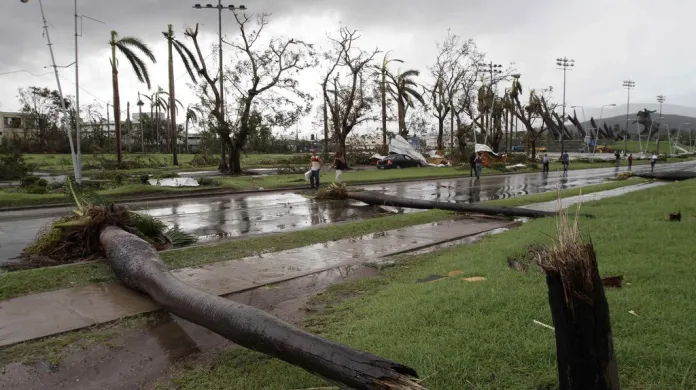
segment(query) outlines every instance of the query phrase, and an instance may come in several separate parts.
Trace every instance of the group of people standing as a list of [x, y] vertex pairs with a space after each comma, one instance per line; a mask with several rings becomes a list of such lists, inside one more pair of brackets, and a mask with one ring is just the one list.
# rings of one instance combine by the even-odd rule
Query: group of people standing
[[[323, 160], [316, 153], [316, 149], [312, 149], [312, 154], [310, 160], [310, 165], [309, 178], [311, 189], [319, 189], [320, 183], [320, 174], [323, 164]], [[334, 153], [333, 163], [330, 169], [335, 169], [335, 183], [341, 183], [341, 177], [343, 172], [347, 167], [345, 158], [340, 151]]]

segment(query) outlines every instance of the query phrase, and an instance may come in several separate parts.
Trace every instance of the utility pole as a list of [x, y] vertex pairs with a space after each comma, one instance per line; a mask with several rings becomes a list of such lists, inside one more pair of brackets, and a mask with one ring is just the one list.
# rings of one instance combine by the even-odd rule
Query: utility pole
[[107, 153], [110, 152], [111, 141], [110, 136], [110, 125], [109, 108], [109, 103], [107, 102], [106, 106], [107, 126]]
[[[44, 35], [45, 35], [51, 58], [60, 99], [61, 110], [62, 110], [65, 116], [69, 118], [69, 114], [63, 97], [62, 88], [59, 77], [58, 68], [56, 65], [55, 58], [49, 32], [48, 25], [45, 15], [42, 3], [42, 0], [39, 0], [40, 11], [43, 24]], [[80, 174], [80, 169], [78, 165], [75, 149], [70, 128], [68, 128], [66, 132], [68, 137], [71, 154], [74, 175], [76, 180], [79, 180]], [[22, 0], [23, 4], [29, 0]]]
[[141, 138], [141, 153], [143, 154], [145, 153], [144, 142], [144, 136], [142, 111], [142, 107], [144, 103], [141, 99], [140, 92], [138, 92], [138, 102], [137, 102], [139, 113], [139, 127]]
[[128, 100], [127, 105], [127, 125], [131, 141], [129, 143], [129, 153], [132, 152], [133, 137], [132, 128], [132, 124], [130, 114], [130, 103]]
[[[664, 95], [658, 95], [657, 98], [658, 103], [659, 101], [660, 107], [660, 113], [659, 117], [661, 121], [663, 117], [662, 114], [662, 108], [663, 104], [666, 100], [666, 96]], [[657, 152], [659, 156], [660, 150], [660, 132], [661, 126], [662, 125], [658, 126], [657, 139]], [[669, 135], [669, 127], [668, 129], [668, 137]]]
[[556, 63], [559, 68], [557, 69], [563, 70], [563, 95], [562, 116], [562, 120], [560, 132], [561, 148], [561, 153], [565, 152], [564, 145], [564, 139], [565, 127], [566, 115], [565, 111], [566, 105], [566, 77], [567, 71], [572, 69], [575, 65], [575, 59], [569, 59], [566, 57], [561, 58], [557, 58]]
[[[630, 79], [623, 81], [623, 86], [627, 91], [627, 104], [626, 121], [625, 136], [624, 134], [625, 145], [624, 152], [627, 148], [627, 143], [629, 131], [629, 123], [630, 101], [630, 90], [635, 88], [635, 82]], [[638, 136], [640, 140], [640, 133], [638, 133]], [[649, 143], [649, 138], [648, 141]]]
[[[493, 117], [493, 105], [495, 101], [495, 96], [493, 91], [494, 81], [494, 75], [502, 73], [502, 65], [498, 64], [494, 64], [492, 61], [488, 63], [477, 63], [478, 67], [484, 69], [478, 69], [482, 72], [490, 74], [490, 94], [492, 98], [491, 103], [490, 113], [487, 115], [485, 127], [486, 135], [486, 139], [490, 131], [491, 124]], [[475, 128], [474, 130], [474, 136], [475, 134]]]
[[[246, 6], [242, 5], [236, 8], [233, 4], [226, 7], [222, 5], [222, 0], [218, 0], [217, 6], [215, 7], [210, 4], [206, 4], [206, 6], [202, 8], [201, 4], [196, 4], [192, 7], [195, 9], [218, 9], [218, 29], [219, 35], [218, 39], [219, 51], [218, 55], [219, 57], [219, 73], [220, 91], [221, 113], [222, 117], [226, 119], [226, 110], [224, 102], [225, 91], [224, 88], [224, 75], [223, 60], [222, 37], [222, 9], [229, 9], [230, 11], [239, 10], [247, 10]], [[223, 142], [221, 142], [221, 168], [227, 162], [224, 160], [225, 152], [225, 146]], [[222, 126], [222, 123], [217, 125]]]

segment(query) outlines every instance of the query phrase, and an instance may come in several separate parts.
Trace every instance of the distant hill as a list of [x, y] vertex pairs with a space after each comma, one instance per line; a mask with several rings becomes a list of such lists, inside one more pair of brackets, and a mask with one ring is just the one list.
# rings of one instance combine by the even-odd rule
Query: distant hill
[[[664, 131], [664, 125], [668, 125], [670, 129], [679, 129], [682, 125], [682, 131], [686, 131], [688, 129], [696, 130], [696, 116], [689, 116], [666, 114], [665, 115], [663, 110], [663, 120], [659, 120], [659, 112], [651, 115], [654, 121], [663, 125], [662, 128]], [[602, 119], [601, 121], [596, 118], [595, 119], [596, 124], [601, 128], [605, 122], [611, 129], [618, 124], [623, 130], [626, 125], [626, 116], [625, 115], [614, 116]], [[636, 134], [642, 126], [638, 125], [637, 123], [633, 123], [637, 118], [635, 114], [629, 116], [629, 134]], [[582, 122], [583, 128], [588, 129], [591, 127], [589, 120], [586, 122]]]

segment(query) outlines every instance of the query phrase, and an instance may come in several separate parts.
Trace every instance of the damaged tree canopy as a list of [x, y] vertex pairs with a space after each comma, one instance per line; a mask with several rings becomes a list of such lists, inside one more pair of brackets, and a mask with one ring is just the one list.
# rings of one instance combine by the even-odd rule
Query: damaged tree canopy
[[11, 269], [54, 265], [89, 259], [104, 255], [99, 241], [100, 228], [106, 225], [115, 226], [134, 234], [146, 241], [158, 250], [163, 250], [188, 245], [196, 241], [194, 236], [184, 233], [177, 228], [169, 228], [162, 222], [146, 214], [137, 213], [129, 210], [123, 206], [111, 204], [94, 193], [86, 190], [74, 183], [72, 178], [67, 178], [66, 183], [66, 192], [70, 193], [77, 206], [73, 211], [71, 216], [60, 218], [54, 222], [39, 235], [34, 243], [25, 249], [22, 254], [24, 262], [18, 265], [13, 265]]
[[167, 311], [211, 330], [242, 346], [280, 359], [303, 368], [334, 383], [357, 389], [425, 389], [414, 379], [418, 376], [412, 368], [331, 341], [307, 332], [281, 320], [261, 310], [198, 290], [182, 282], [170, 274], [157, 252], [149, 243], [115, 226], [106, 226], [101, 230], [100, 241], [106, 253], [109, 263], [117, 275], [127, 286], [147, 294]]
[[478, 204], [471, 204], [444, 202], [404, 198], [382, 194], [370, 191], [352, 192], [343, 190], [338, 190], [339, 196], [363, 202], [370, 205], [398, 207], [420, 209], [437, 209], [468, 213], [474, 213], [490, 215], [497, 215], [515, 217], [538, 218], [542, 217], [555, 216], [556, 212], [541, 211], [521, 208], [501, 207], [489, 206]]

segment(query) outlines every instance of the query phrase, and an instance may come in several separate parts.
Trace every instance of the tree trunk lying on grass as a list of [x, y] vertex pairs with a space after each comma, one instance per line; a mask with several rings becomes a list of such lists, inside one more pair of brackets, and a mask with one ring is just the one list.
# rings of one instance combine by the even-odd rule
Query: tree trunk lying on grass
[[538, 248], [535, 252], [539, 262], [546, 275], [549, 300], [555, 331], [557, 354], [557, 364], [560, 390], [620, 390], [617, 364], [614, 351], [608, 304], [604, 293], [603, 282], [599, 275], [595, 253], [591, 243], [583, 243], [576, 224], [568, 227], [566, 214], [562, 212], [559, 219], [559, 240], [557, 245], [550, 249]]
[[414, 369], [368, 353], [355, 350], [309, 333], [258, 309], [200, 291], [185, 284], [170, 274], [155, 249], [145, 241], [114, 226], [108, 226], [100, 233], [100, 242], [105, 251], [109, 263], [117, 275], [127, 286], [147, 294], [156, 302], [169, 312], [213, 331], [244, 347], [275, 357], [302, 368], [335, 383], [357, 389], [424, 389], [415, 379], [417, 375]]
[[487, 205], [444, 202], [404, 198], [382, 194], [370, 191], [364, 191], [360, 192], [348, 192], [345, 197], [366, 203], [370, 205], [383, 205], [395, 207], [399, 207], [421, 209], [437, 209], [454, 211], [468, 213], [476, 213], [490, 215], [498, 215], [514, 217], [538, 218], [543, 217], [554, 216], [558, 213], [552, 212], [520, 208], [487, 206]]
[[635, 174], [635, 176], [643, 178], [651, 179], [655, 179], [669, 181], [679, 181], [692, 179], [696, 178], [696, 172], [686, 171], [679, 171], [675, 172], [665, 172], [643, 173]]

